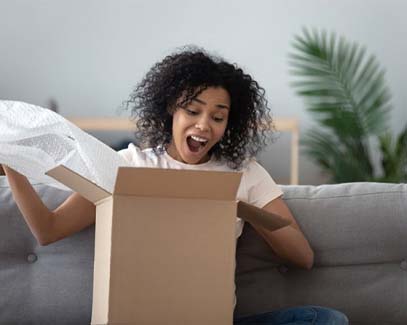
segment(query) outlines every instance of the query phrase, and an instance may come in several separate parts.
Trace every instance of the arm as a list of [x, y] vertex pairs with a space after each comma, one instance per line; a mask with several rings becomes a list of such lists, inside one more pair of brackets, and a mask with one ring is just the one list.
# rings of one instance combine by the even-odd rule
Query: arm
[[8, 179], [13, 195], [14, 199], [31, 231], [41, 245], [47, 245], [60, 239], [64, 238], [81, 230], [95, 222], [95, 208], [94, 204], [88, 201], [76, 193], [68, 197], [66, 201], [53, 211], [50, 211], [41, 200], [30, 183], [27, 178], [8, 167], [3, 165], [3, 168]]
[[311, 269], [314, 261], [314, 253], [307, 240], [304, 236], [291, 212], [281, 197], [279, 197], [265, 205], [263, 209], [279, 215], [291, 221], [291, 225], [274, 231], [270, 231], [260, 226], [253, 224], [252, 225], [261, 236], [262, 236], [275, 252], [278, 255], [282, 258], [295, 265], [307, 269]]

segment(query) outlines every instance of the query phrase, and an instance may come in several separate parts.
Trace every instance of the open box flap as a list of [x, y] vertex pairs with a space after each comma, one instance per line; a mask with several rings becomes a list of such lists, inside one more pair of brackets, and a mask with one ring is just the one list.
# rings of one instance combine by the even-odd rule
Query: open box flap
[[279, 215], [266, 211], [262, 209], [249, 204], [242, 201], [238, 201], [238, 216], [242, 219], [248, 222], [252, 222], [255, 224], [262, 226], [267, 229], [273, 231], [282, 228], [292, 223], [290, 221], [283, 218]]
[[46, 172], [47, 175], [52, 177], [61, 183], [70, 188], [84, 197], [95, 204], [99, 201], [107, 197], [111, 196], [111, 194], [99, 186], [83, 177], [77, 173], [66, 167], [62, 165], [60, 165]]
[[237, 172], [229, 172], [207, 171], [149, 168], [119, 167], [114, 192], [114, 194], [123, 195], [150, 196], [174, 198], [208, 199], [219, 200], [235, 200], [240, 182], [241, 178], [241, 173]]

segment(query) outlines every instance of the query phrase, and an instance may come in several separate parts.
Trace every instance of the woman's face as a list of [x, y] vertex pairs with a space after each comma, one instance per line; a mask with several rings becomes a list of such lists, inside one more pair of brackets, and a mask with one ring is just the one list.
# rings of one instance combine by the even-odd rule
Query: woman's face
[[230, 107], [230, 97], [228, 93], [224, 88], [216, 87], [210, 87], [205, 90], [194, 99], [185, 108], [177, 107], [173, 114], [172, 140], [167, 149], [168, 154], [175, 159], [181, 162], [189, 164], [198, 164], [203, 163], [209, 160], [208, 152], [222, 137], [225, 131], [227, 124]]

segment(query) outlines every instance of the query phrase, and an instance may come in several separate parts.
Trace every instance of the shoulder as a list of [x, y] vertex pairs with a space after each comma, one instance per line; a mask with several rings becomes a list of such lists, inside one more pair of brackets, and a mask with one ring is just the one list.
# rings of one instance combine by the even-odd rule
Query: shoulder
[[271, 177], [270, 175], [264, 167], [259, 164], [255, 158], [250, 158], [243, 163], [241, 170], [246, 177], [255, 178], [267, 177]]
[[262, 166], [253, 158], [247, 161], [244, 165], [242, 170], [243, 174], [242, 181], [248, 193], [249, 203], [253, 204], [261, 208], [269, 202], [282, 195], [283, 193], [280, 188], [275, 182], [267, 170]]
[[156, 165], [158, 157], [152, 148], [142, 149], [138, 147], [134, 144], [130, 142], [128, 148], [118, 151], [118, 154], [122, 156], [126, 161], [132, 165], [141, 167], [148, 166]]
[[131, 163], [135, 157], [142, 155], [142, 150], [138, 147], [132, 143], [131, 142], [128, 146], [128, 148], [118, 151], [118, 154], [124, 158], [129, 162]]
[[255, 158], [252, 158], [245, 161], [240, 170], [242, 173], [242, 180], [248, 188], [258, 185], [258, 184], [266, 181], [274, 183], [274, 182], [271, 177], [267, 170], [257, 162]]

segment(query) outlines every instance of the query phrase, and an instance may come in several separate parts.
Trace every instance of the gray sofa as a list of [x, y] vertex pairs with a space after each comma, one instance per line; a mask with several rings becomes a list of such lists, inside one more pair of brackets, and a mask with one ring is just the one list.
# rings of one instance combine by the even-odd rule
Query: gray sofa
[[[302, 270], [283, 264], [250, 226], [246, 225], [237, 246], [237, 268], [236, 272], [237, 294], [236, 314], [243, 315], [271, 310], [288, 306], [311, 304], [333, 307], [347, 314], [351, 324], [407, 324], [407, 184], [350, 183], [337, 185], [311, 186], [282, 186], [286, 201], [315, 250], [315, 267], [310, 271]], [[48, 246], [42, 247], [38, 245], [27, 227], [13, 201], [5, 176], [0, 179], [0, 324], [89, 324], [91, 315], [94, 227], [90, 227], [80, 233]], [[50, 209], [60, 204], [69, 193], [39, 184], [33, 185]]]

